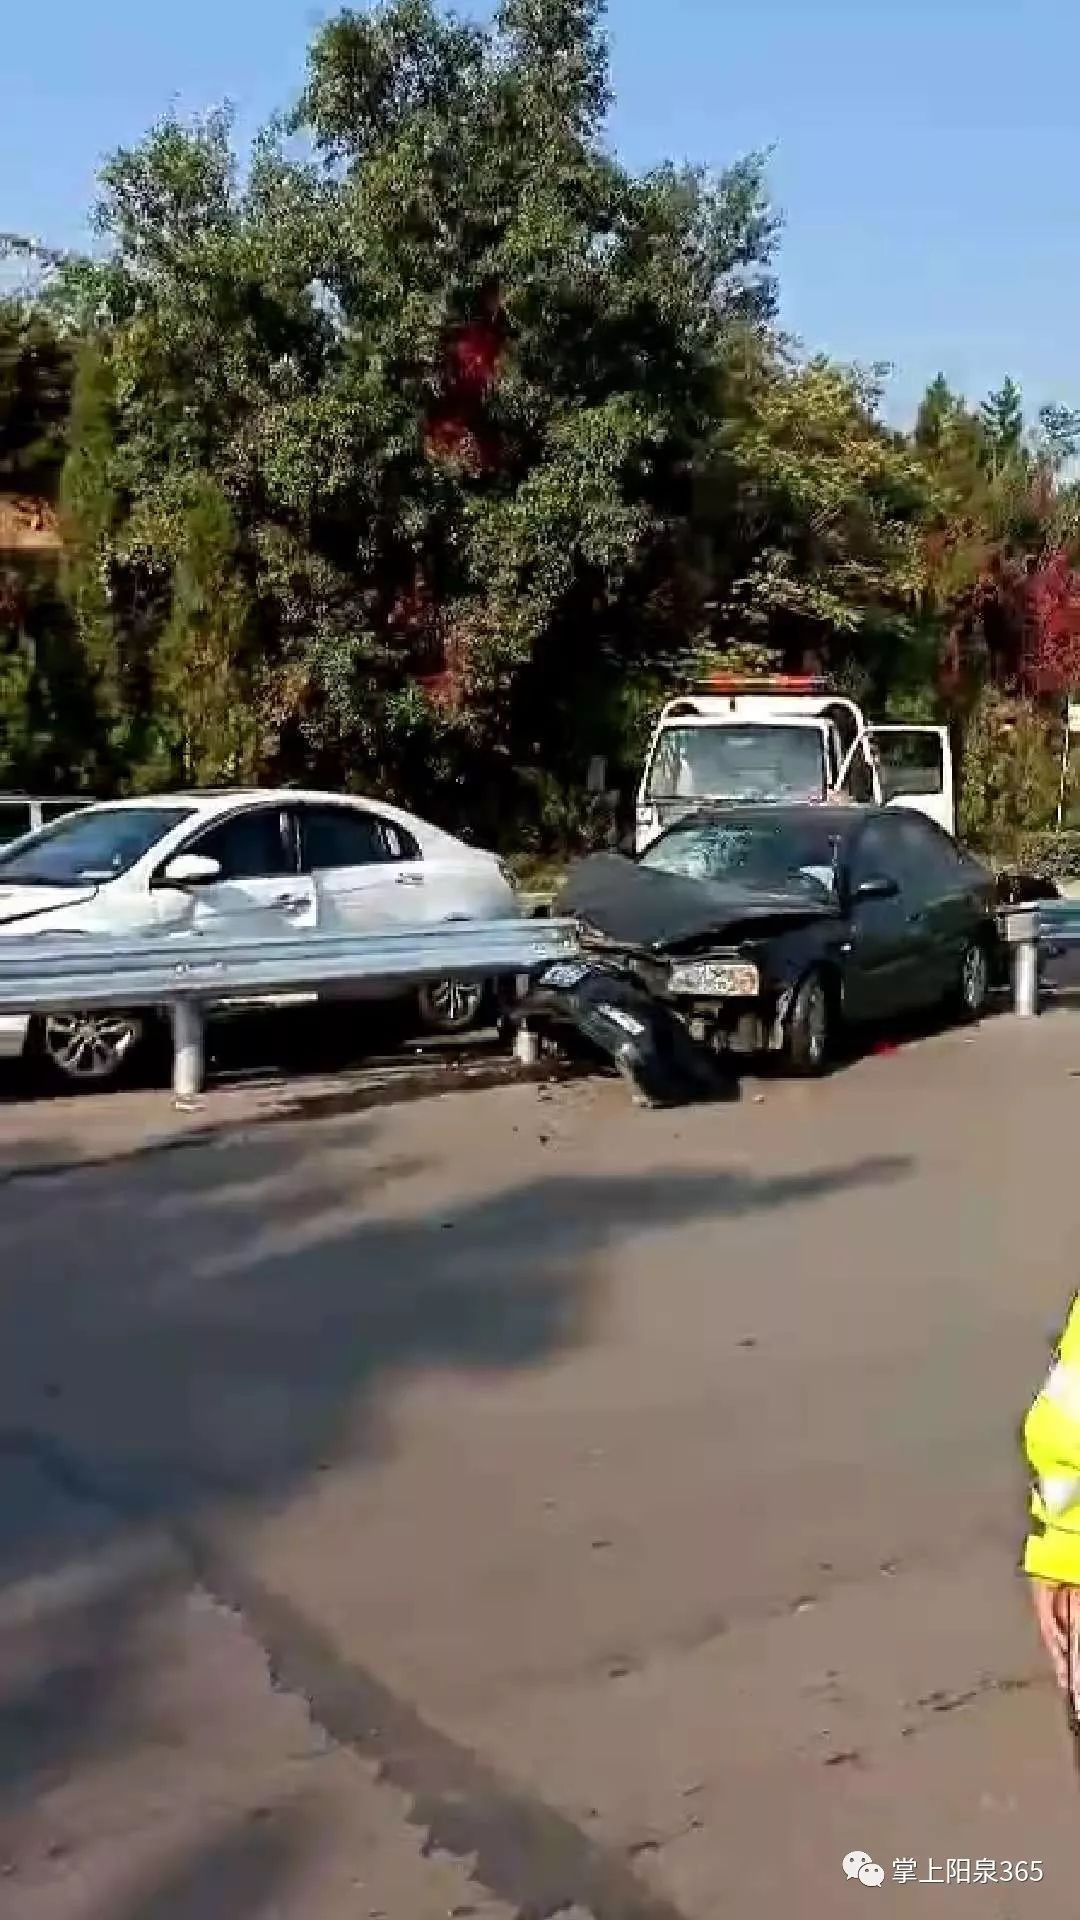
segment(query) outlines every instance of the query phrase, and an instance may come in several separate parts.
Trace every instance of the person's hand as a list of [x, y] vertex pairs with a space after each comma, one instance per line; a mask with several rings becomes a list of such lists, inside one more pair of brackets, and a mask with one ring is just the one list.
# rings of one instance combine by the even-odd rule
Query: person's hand
[[1058, 1686], [1065, 1692], [1068, 1688], [1068, 1643], [1071, 1588], [1034, 1577], [1031, 1582], [1034, 1606], [1041, 1639], [1052, 1664]]

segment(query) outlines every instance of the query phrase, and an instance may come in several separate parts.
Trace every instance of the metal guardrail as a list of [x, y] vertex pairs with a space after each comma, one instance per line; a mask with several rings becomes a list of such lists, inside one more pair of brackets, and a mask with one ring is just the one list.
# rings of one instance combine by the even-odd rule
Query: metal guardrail
[[207, 1006], [322, 988], [414, 983], [455, 978], [470, 980], [517, 974], [577, 950], [577, 930], [567, 921], [509, 919], [483, 922], [453, 922], [395, 932], [349, 935], [310, 932], [267, 939], [220, 939], [195, 932], [116, 939], [42, 934], [0, 940], [0, 1014], [30, 1015], [107, 1009], [168, 1008], [172, 1023], [174, 1051], [173, 1086], [178, 1098], [191, 1098], [201, 1090], [204, 1078], [204, 1017]]
[[[173, 1086], [178, 1098], [192, 1098], [204, 1081], [204, 1027], [206, 1008], [223, 1003], [385, 982], [390, 986], [454, 978], [472, 980], [525, 973], [539, 964], [577, 952], [579, 933], [571, 920], [508, 919], [482, 922], [446, 922], [434, 926], [360, 935], [305, 932], [265, 939], [223, 939], [197, 932], [117, 938], [41, 934], [0, 939], [0, 1015], [40, 1015], [58, 1012], [163, 1008], [171, 1015], [174, 1051]], [[1040, 947], [1080, 945], [1080, 903], [1062, 900], [1001, 909], [997, 921], [1011, 956], [1015, 1012], [1024, 1017], [1038, 1013]]]

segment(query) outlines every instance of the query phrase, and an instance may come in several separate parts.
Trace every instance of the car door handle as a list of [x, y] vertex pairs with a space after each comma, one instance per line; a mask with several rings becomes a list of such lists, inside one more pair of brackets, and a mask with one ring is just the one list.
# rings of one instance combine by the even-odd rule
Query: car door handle
[[404, 887], [419, 887], [423, 885], [423, 877], [419, 875], [402, 873], [395, 876], [395, 884]]
[[276, 896], [272, 903], [276, 909], [284, 911], [299, 911], [307, 908], [308, 902], [306, 896], [296, 896], [289, 894], [284, 894]]

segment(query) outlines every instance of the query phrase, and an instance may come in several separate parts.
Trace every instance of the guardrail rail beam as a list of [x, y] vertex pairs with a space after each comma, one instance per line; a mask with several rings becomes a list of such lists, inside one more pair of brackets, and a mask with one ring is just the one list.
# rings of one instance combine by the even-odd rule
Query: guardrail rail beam
[[190, 1100], [201, 1091], [205, 1072], [204, 1019], [215, 1006], [287, 993], [318, 993], [321, 988], [385, 987], [388, 994], [435, 980], [490, 980], [525, 975], [545, 962], [572, 956], [578, 949], [578, 932], [572, 921], [508, 919], [493, 921], [449, 921], [410, 929], [374, 930], [366, 934], [302, 932], [269, 939], [237, 939], [197, 932], [115, 937], [21, 934], [0, 939], [0, 1013], [30, 1016], [61, 1012], [153, 1009], [168, 1013], [173, 1033], [174, 1087], [177, 1099]]

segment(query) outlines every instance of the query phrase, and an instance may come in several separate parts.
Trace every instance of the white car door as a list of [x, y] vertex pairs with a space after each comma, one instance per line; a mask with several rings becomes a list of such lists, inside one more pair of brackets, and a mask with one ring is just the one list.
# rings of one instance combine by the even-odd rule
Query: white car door
[[952, 836], [956, 829], [953, 762], [948, 728], [934, 725], [873, 724], [867, 735], [877, 768], [883, 802], [920, 812]]
[[[270, 938], [312, 929], [317, 925], [315, 889], [311, 877], [299, 873], [293, 824], [289, 810], [278, 803], [250, 807], [208, 825], [173, 850], [173, 856], [188, 852], [216, 860], [222, 870], [216, 880], [175, 890], [175, 901], [181, 903], [179, 919], [169, 916], [167, 924], [230, 938]], [[158, 886], [159, 897], [174, 894], [174, 889]]]
[[403, 829], [357, 804], [300, 803], [298, 809], [302, 873], [313, 882], [321, 930], [359, 933], [419, 924], [440, 915], [433, 908], [426, 871], [416, 841]]
[[955, 787], [952, 748], [947, 726], [888, 724], [871, 725], [853, 744], [840, 771], [836, 790], [859, 800], [875, 800], [878, 804], [893, 805], [923, 814], [949, 834], [955, 835]]

